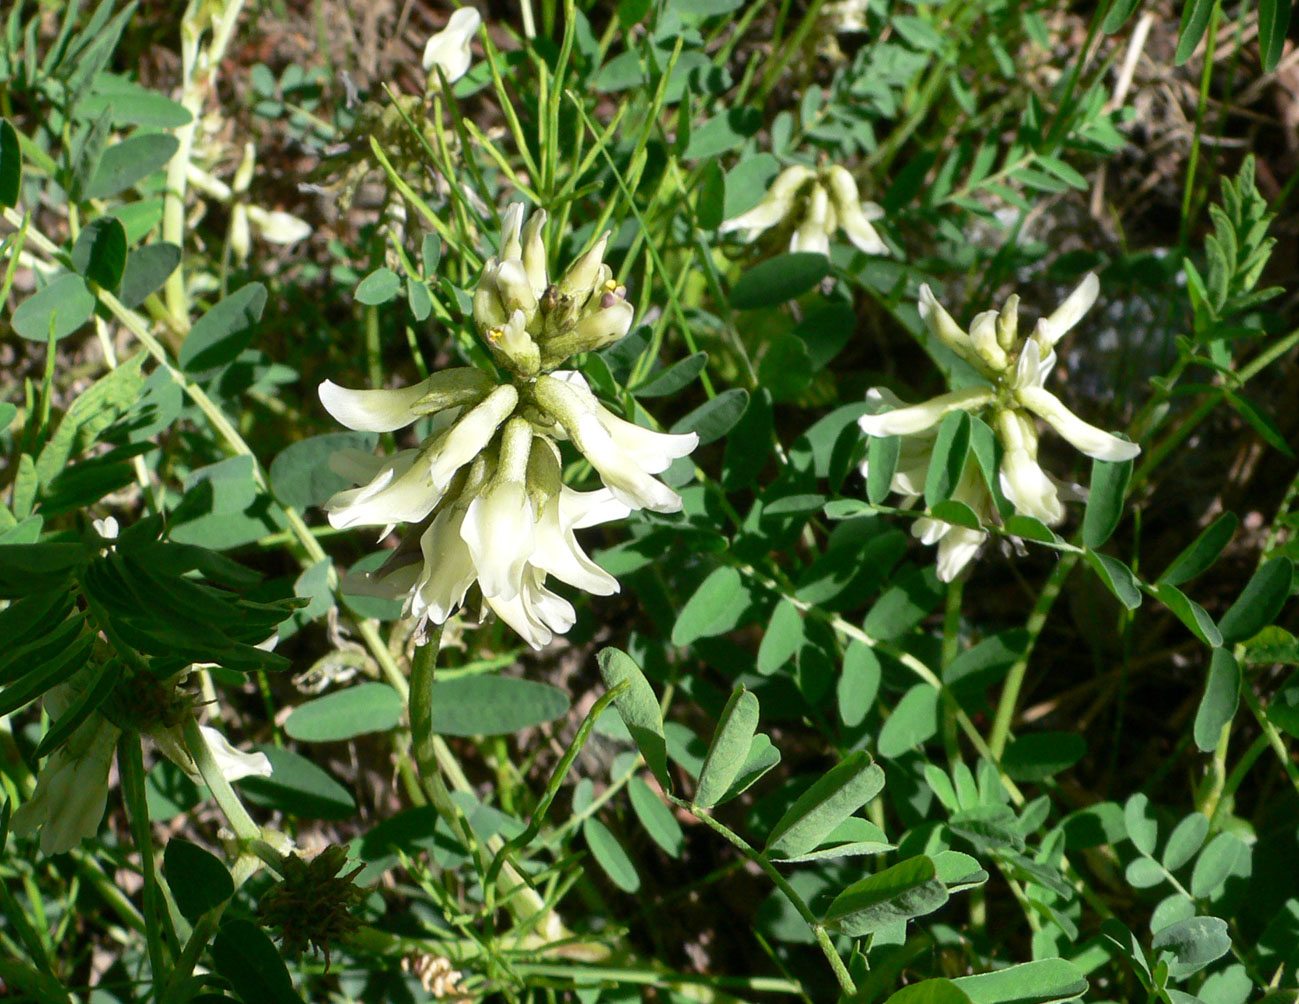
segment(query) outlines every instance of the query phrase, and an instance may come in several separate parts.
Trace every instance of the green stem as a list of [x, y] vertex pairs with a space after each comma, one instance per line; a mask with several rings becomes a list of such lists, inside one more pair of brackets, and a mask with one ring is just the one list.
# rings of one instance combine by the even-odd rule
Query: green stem
[[1006, 746], [1026, 671], [1038, 638], [1066, 579], [1078, 561], [1078, 554], [1066, 553], [1060, 559], [1039, 594], [1026, 625], [1029, 637], [1025, 649], [1008, 671], [999, 700], [988, 745], [995, 761], [999, 762]]
[[250, 848], [261, 843], [262, 831], [249, 814], [217, 763], [200, 731], [197, 720], [190, 715], [183, 724], [183, 733], [186, 747], [204, 781], [239, 841]]
[[667, 798], [675, 805], [689, 812], [707, 827], [721, 836], [738, 849], [751, 861], [764, 871], [776, 886], [789, 900], [812, 931], [844, 994], [850, 997], [856, 994], [857, 988], [830, 937], [829, 933], [811, 911], [809, 906], [786, 879], [766, 857], [757, 851], [742, 838], [710, 815], [691, 803], [667, 793]]
[[134, 729], [120, 733], [117, 746], [117, 760], [121, 776], [123, 801], [127, 810], [132, 836], [140, 857], [140, 868], [143, 884], [145, 935], [154, 989], [167, 983], [169, 970], [163, 927], [168, 921], [164, 899], [158, 878], [144, 784], [145, 775], [140, 736]]

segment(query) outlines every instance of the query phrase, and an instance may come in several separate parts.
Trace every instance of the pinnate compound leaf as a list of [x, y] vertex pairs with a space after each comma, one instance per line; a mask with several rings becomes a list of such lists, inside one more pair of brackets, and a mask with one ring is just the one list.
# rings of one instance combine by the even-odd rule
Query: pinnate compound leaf
[[177, 837], [171, 837], [164, 852], [163, 868], [177, 905], [184, 917], [192, 924], [205, 913], [229, 899], [235, 892], [234, 882], [225, 865], [213, 854], [191, 842]]
[[216, 971], [229, 982], [234, 990], [246, 1001], [256, 1001], [260, 1004], [303, 1004], [303, 1000], [294, 989], [290, 975], [280, 952], [267, 934], [251, 921], [235, 918], [224, 923], [213, 941], [211, 954]]
[[942, 906], [949, 897], [948, 889], [938, 877], [933, 859], [923, 856], [915, 856], [851, 885], [832, 901], [825, 914], [825, 926], [855, 937], [863, 937], [888, 926], [930, 913]]
[[1073, 962], [1060, 958], [1047, 958], [1008, 967], [997, 971], [956, 978], [952, 982], [968, 995], [973, 1004], [1052, 1004], [1076, 999], [1087, 991], [1089, 984], [1082, 972]]
[[1289, 558], [1282, 555], [1269, 560], [1256, 571], [1237, 599], [1220, 620], [1218, 626], [1226, 643], [1233, 643], [1248, 639], [1273, 622], [1289, 595], [1293, 576], [1293, 565]]
[[384, 683], [368, 682], [314, 699], [294, 709], [284, 724], [285, 731], [292, 738], [308, 742], [328, 742], [344, 740], [367, 733], [385, 731], [395, 726], [400, 720], [404, 711], [404, 702], [392, 687]]
[[601, 675], [606, 687], [612, 689], [625, 681], [629, 685], [615, 699], [615, 707], [654, 776], [665, 790], [671, 791], [671, 783], [667, 768], [667, 748], [662, 716], [658, 701], [651, 686], [633, 658], [619, 648], [607, 647], [598, 654], [597, 659]]
[[1223, 728], [1234, 716], [1238, 706], [1241, 674], [1237, 661], [1231, 651], [1223, 646], [1213, 650], [1205, 691], [1195, 715], [1193, 733], [1196, 744], [1202, 752], [1214, 752], [1221, 741]]
[[759, 702], [755, 695], [743, 687], [734, 690], [720, 717], [701, 770], [694, 803], [705, 808], [713, 807], [726, 795], [746, 762], [759, 718]]
[[812, 851], [842, 823], [882, 790], [885, 780], [883, 771], [865, 751], [858, 751], [843, 760], [804, 792], [774, 825], [767, 840], [766, 853], [773, 858], [795, 857]]

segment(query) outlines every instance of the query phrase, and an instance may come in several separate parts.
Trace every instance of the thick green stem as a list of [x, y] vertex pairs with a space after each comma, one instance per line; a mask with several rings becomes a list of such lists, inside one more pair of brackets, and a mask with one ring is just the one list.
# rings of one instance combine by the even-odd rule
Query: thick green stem
[[140, 867], [143, 884], [145, 934], [154, 988], [165, 984], [170, 969], [165, 943], [164, 925], [169, 924], [165, 901], [158, 879], [144, 785], [145, 774], [139, 733], [129, 729], [119, 736], [117, 747], [117, 760], [122, 782], [122, 796], [127, 811], [133, 839], [140, 857]]
[[183, 731], [186, 747], [204, 781], [239, 841], [249, 847], [261, 843], [262, 831], [249, 814], [216, 762], [206, 741], [201, 734], [197, 720], [190, 716], [184, 722]]

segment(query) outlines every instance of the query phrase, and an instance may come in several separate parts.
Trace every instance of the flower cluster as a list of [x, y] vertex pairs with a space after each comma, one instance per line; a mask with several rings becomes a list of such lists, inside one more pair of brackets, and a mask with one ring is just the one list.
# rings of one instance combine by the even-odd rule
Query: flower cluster
[[719, 232], [746, 231], [744, 238], [751, 242], [764, 232], [773, 228], [774, 241], [782, 244], [787, 236], [789, 250], [829, 254], [831, 235], [840, 228], [857, 248], [868, 254], [885, 255], [890, 252], [870, 222], [884, 216], [882, 207], [874, 203], [860, 201], [855, 180], [845, 168], [836, 164], [816, 169], [796, 164], [780, 173], [770, 187], [764, 199], [752, 209], [721, 224]]
[[[1064, 520], [1063, 501], [1081, 498], [1079, 490], [1052, 477], [1038, 464], [1038, 417], [1084, 454], [1105, 461], [1128, 461], [1140, 453], [1140, 447], [1084, 422], [1043, 385], [1056, 364], [1055, 346], [1095, 302], [1099, 286], [1090, 273], [1053, 314], [1039, 320], [1031, 336], [1021, 339], [1018, 330], [1018, 297], [1012, 294], [1000, 311], [990, 310], [976, 315], [967, 333], [936, 300], [927, 284], [920, 288], [919, 313], [932, 334], [984, 377], [987, 383], [950, 392], [909, 407], [881, 387], [872, 390], [867, 398], [888, 407], [858, 420], [867, 436], [903, 436], [899, 460], [891, 487], [913, 505], [922, 493], [937, 429], [944, 416], [956, 410], [985, 414], [1003, 448], [998, 480], [1003, 493], [1018, 514], [1034, 517], [1051, 526]], [[987, 534], [924, 517], [917, 522], [912, 532], [929, 544], [939, 544], [939, 576], [949, 582], [971, 559]], [[974, 463], [968, 463], [951, 497], [968, 505], [984, 524], [997, 521], [995, 504]]]
[[[148, 734], [163, 753], [197, 782], [202, 780], [182, 738], [182, 717], [193, 713], [179, 689], [182, 677], [169, 681], [123, 681], [105, 706], [106, 713], [94, 712], [73, 731], [65, 743], [55, 750], [41, 767], [33, 796], [16, 810], [12, 819], [15, 833], [28, 837], [40, 829], [40, 849], [46, 856], [68, 851], [96, 833], [106, 809], [109, 771], [123, 725]], [[199, 731], [226, 779], [232, 781], [251, 776], [270, 776], [271, 762], [261, 753], [247, 754], [236, 749], [214, 728], [202, 726]], [[43, 698], [46, 712], [57, 722], [83, 697], [84, 672], [46, 692]]]
[[[624, 421], [600, 405], [579, 373], [554, 369], [572, 354], [595, 349], [621, 338], [629, 330], [633, 311], [603, 258], [607, 233], [553, 284], [549, 282], [542, 232], [546, 214], [537, 211], [524, 225], [523, 206], [515, 204], [505, 214], [500, 253], [486, 262], [472, 302], [477, 330], [506, 374], [501, 381], [471, 366], [442, 371], [413, 386], [395, 390], [348, 390], [327, 381], [319, 389], [323, 405], [344, 426], [362, 431], [393, 432], [428, 416], [432, 428], [420, 446], [383, 458], [352, 450], [334, 455], [330, 466], [359, 487], [338, 493], [325, 505], [334, 527], [410, 525], [412, 529], [382, 569], [367, 578], [367, 591], [405, 600], [408, 615], [441, 623], [466, 602], [475, 584], [482, 602], [537, 649], [570, 628], [575, 618], [571, 604], [545, 586], [548, 575], [598, 596], [617, 592], [619, 583], [584, 554], [574, 531], [626, 516], [633, 508], [672, 513], [682, 506], [678, 495], [654, 476], [696, 447], [697, 435], [663, 435]], [[588, 493], [570, 489], [562, 480], [559, 440], [569, 440], [598, 473], [605, 487]]]

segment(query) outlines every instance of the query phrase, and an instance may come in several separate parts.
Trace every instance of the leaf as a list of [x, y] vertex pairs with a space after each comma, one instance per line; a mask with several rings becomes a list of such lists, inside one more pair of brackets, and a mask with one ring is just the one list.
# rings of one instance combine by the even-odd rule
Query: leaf
[[212, 943], [211, 955], [215, 969], [245, 1001], [255, 1001], [259, 1004], [303, 1004], [302, 998], [294, 990], [291, 978], [279, 951], [269, 937], [253, 922], [235, 918], [223, 924]]
[[895, 845], [888, 842], [883, 831], [868, 820], [851, 815], [830, 833], [816, 850], [788, 858], [781, 858], [779, 862], [788, 864], [821, 860], [829, 860], [852, 856], [880, 854], [896, 849]]
[[736, 310], [748, 310], [775, 306], [795, 298], [816, 286], [831, 270], [828, 256], [814, 252], [787, 252], [763, 262], [746, 271], [736, 282], [730, 293], [730, 303]]
[[433, 728], [438, 734], [459, 736], [502, 735], [562, 718], [568, 713], [570, 702], [567, 694], [558, 688], [538, 681], [486, 674], [437, 680], [433, 688]]
[[723, 455], [721, 482], [723, 488], [730, 491], [749, 486], [758, 475], [766, 463], [771, 452], [773, 439], [772, 395], [764, 388], [758, 386], [751, 397], [743, 415], [730, 431]]
[[746, 759], [731, 787], [719, 801], [719, 804], [738, 796], [779, 763], [781, 759], [780, 751], [774, 747], [767, 735], [758, 732], [753, 739]]
[[254, 328], [260, 319], [267, 300], [266, 287], [259, 283], [248, 283], [221, 300], [211, 308], [194, 324], [181, 346], [178, 356], [179, 365], [187, 372], [194, 374], [206, 372], [230, 363], [246, 348], [251, 340]]
[[178, 837], [171, 837], [164, 852], [163, 869], [174, 898], [181, 913], [191, 924], [195, 923], [201, 916], [230, 898], [235, 892], [234, 882], [225, 865], [213, 854], [193, 843]]
[[299, 510], [321, 505], [337, 492], [353, 486], [351, 481], [333, 472], [329, 465], [332, 454], [347, 449], [373, 451], [378, 437], [373, 433], [340, 432], [311, 437], [289, 445], [274, 458], [269, 469], [271, 486], [277, 498], [284, 504]]
[[1225, 390], [1224, 394], [1228, 402], [1269, 445], [1291, 458], [1294, 454], [1285, 437], [1269, 416], [1248, 399], [1230, 390]]
[[876, 601], [862, 623], [862, 628], [869, 637], [882, 640], [899, 638], [922, 620], [942, 599], [946, 591], [946, 585], [939, 581], [935, 565], [921, 567], [911, 566], [890, 577], [892, 584]]
[[295, 708], [284, 723], [285, 732], [294, 739], [309, 742], [334, 742], [369, 733], [386, 731], [397, 725], [405, 710], [403, 700], [392, 687], [385, 683], [368, 682], [317, 698]]
[[1259, 0], [1258, 11], [1259, 46], [1262, 68], [1265, 73], [1269, 73], [1276, 68], [1283, 52], [1291, 15], [1291, 0]]
[[891, 759], [899, 756], [936, 735], [939, 727], [939, 693], [934, 687], [925, 682], [914, 685], [906, 692], [885, 721], [878, 735], [877, 746], [880, 756]]
[[1120, 30], [1137, 6], [1140, 0], [1114, 0], [1102, 25], [1102, 30], [1107, 34], [1113, 34]]
[[127, 240], [125, 230], [121, 222], [113, 216], [104, 216], [92, 221], [86, 225], [78, 236], [71, 253], [72, 264], [84, 278], [110, 291], [116, 291], [123, 277], [127, 259]]
[[660, 707], [653, 690], [634, 660], [618, 648], [606, 647], [596, 656], [605, 687], [611, 690], [625, 681], [630, 686], [615, 698], [615, 707], [650, 769], [664, 790], [672, 790], [667, 767], [666, 741]]
[[666, 396], [676, 393], [692, 382], [703, 370], [708, 360], [707, 352], [699, 352], [685, 358], [665, 368], [651, 374], [637, 387], [631, 391], [637, 398]]
[[1086, 547], [1097, 550], [1110, 538], [1122, 517], [1125, 497], [1133, 467], [1133, 461], [1109, 462], [1101, 460], [1094, 460], [1083, 524], [1083, 542]]
[[934, 862], [926, 856], [915, 856], [851, 885], [832, 900], [825, 914], [825, 926], [855, 937], [863, 937], [888, 926], [930, 913], [942, 906], [949, 897], [947, 887], [938, 879]]
[[874, 505], [883, 504], [892, 490], [892, 481], [896, 472], [902, 437], [896, 436], [887, 437], [870, 437], [867, 454], [867, 498]]
[[22, 157], [18, 136], [13, 126], [6, 120], [0, 120], [0, 206], [13, 208], [17, 204], [21, 189], [22, 167]]
[[964, 411], [957, 410], [945, 415], [939, 426], [930, 459], [924, 486], [924, 496], [927, 507], [931, 509], [949, 498], [959, 480], [966, 461], [970, 440], [970, 427], [968, 417]]
[[138, 134], [105, 149], [96, 169], [84, 193], [84, 199], [103, 199], [121, 192], [166, 166], [180, 146], [175, 135], [160, 133], [142, 134]]
[[883, 1004], [972, 1004], [969, 996], [950, 980], [943, 978], [931, 978], [906, 986], [889, 997]]
[[1002, 767], [1010, 778], [1016, 781], [1030, 782], [1043, 781], [1076, 764], [1086, 753], [1086, 742], [1080, 734], [1068, 732], [1040, 732], [1021, 735], [1008, 747], [1002, 759]]
[[1230, 951], [1231, 941], [1226, 921], [1213, 916], [1196, 916], [1169, 926], [1155, 933], [1150, 946], [1156, 951], [1167, 949], [1173, 952], [1175, 961], [1169, 968], [1169, 975], [1176, 979], [1184, 979]]
[[68, 273], [60, 276], [22, 302], [12, 314], [11, 324], [16, 333], [25, 339], [45, 343], [53, 336], [56, 341], [78, 330], [93, 314], [97, 301], [80, 275]]
[[[711, 160], [704, 166], [695, 202], [697, 224], [701, 229], [713, 231], [720, 225], [724, 218], [723, 214], [725, 203], [725, 178], [719, 160]], [[687, 145], [690, 137], [679, 134], [678, 141], [684, 138]], [[687, 106], [683, 103], [683, 111]]]
[[1201, 848], [1209, 830], [1209, 818], [1202, 813], [1193, 811], [1183, 818], [1170, 834], [1162, 856], [1163, 866], [1170, 871], [1174, 871], [1189, 862]]
[[873, 650], [860, 640], [854, 640], [845, 652], [836, 691], [837, 703], [841, 722], [845, 727], [856, 728], [864, 721], [877, 695], [881, 679], [881, 665]]
[[640, 880], [633, 863], [627, 853], [612, 832], [598, 820], [589, 816], [582, 823], [583, 836], [596, 861], [614, 883], [625, 892], [634, 893], [640, 888]]
[[633, 776], [628, 783], [628, 792], [634, 813], [651, 838], [661, 848], [673, 858], [680, 857], [685, 845], [685, 837], [681, 826], [672, 812], [652, 790], [647, 783], [638, 776]]
[[1062, 541], [1052, 530], [1039, 520], [1034, 517], [1018, 514], [1013, 514], [1005, 520], [1004, 527], [1007, 534], [1024, 539], [1047, 544], [1057, 544]]
[[272, 771], [271, 777], [248, 777], [238, 783], [247, 800], [257, 805], [276, 809], [294, 818], [305, 819], [338, 820], [350, 818], [356, 811], [356, 805], [348, 790], [321, 768], [304, 757], [289, 750], [271, 746], [258, 746], [258, 750], [270, 760]]
[[1229, 542], [1238, 525], [1238, 519], [1234, 513], [1227, 511], [1197, 536], [1195, 540], [1174, 559], [1159, 578], [1159, 582], [1179, 586], [1191, 580], [1212, 566]]
[[768, 390], [776, 401], [789, 401], [797, 399], [807, 388], [811, 381], [813, 373], [812, 360], [806, 342], [795, 334], [781, 334], [772, 338], [759, 363], [758, 370], [758, 382]]
[[1219, 621], [1218, 626], [1225, 642], [1229, 644], [1248, 639], [1273, 622], [1289, 596], [1293, 575], [1293, 565], [1289, 558], [1282, 555], [1269, 560], [1255, 572], [1237, 599]]
[[387, 302], [397, 295], [401, 287], [401, 279], [396, 273], [385, 267], [380, 267], [369, 274], [358, 284], [354, 295], [356, 300], [367, 305], [377, 305]]
[[181, 256], [180, 248], [173, 244], [159, 241], [136, 249], [129, 254], [121, 280], [118, 297], [124, 306], [132, 309], [142, 304], [149, 295], [159, 290], [179, 264]]
[[1154, 591], [1156, 597], [1183, 622], [1186, 627], [1201, 641], [1210, 647], [1220, 646], [1223, 642], [1221, 632], [1208, 613], [1198, 604], [1191, 600], [1176, 587], [1165, 582], [1161, 582]]
[[1101, 580], [1124, 607], [1130, 610], [1137, 609], [1141, 604], [1141, 595], [1136, 578], [1128, 566], [1118, 559], [1088, 549], [1084, 555]]
[[1129, 798], [1124, 807], [1124, 821], [1127, 834], [1132, 843], [1142, 854], [1152, 855], [1156, 845], [1158, 830], [1158, 824], [1146, 795], [1137, 792]]
[[748, 607], [749, 596], [738, 571], [730, 566], [721, 566], [710, 573], [686, 602], [677, 616], [671, 635], [672, 644], [683, 647], [701, 638], [710, 637], [728, 631], [736, 625], [739, 614]]
[[805, 638], [805, 628], [802, 613], [791, 601], [783, 598], [775, 607], [758, 649], [756, 667], [760, 674], [770, 675], [788, 662], [803, 645]]
[[1222, 737], [1222, 729], [1234, 716], [1238, 706], [1241, 675], [1238, 663], [1231, 651], [1224, 647], [1214, 649], [1204, 693], [1196, 713], [1193, 733], [1196, 744], [1202, 752], [1212, 752], [1216, 750]]
[[733, 692], [719, 719], [700, 773], [694, 803], [708, 809], [719, 803], [731, 787], [748, 757], [759, 718], [759, 703], [754, 694], [741, 686]]
[[692, 411], [674, 424], [670, 431], [674, 434], [696, 432], [699, 437], [699, 445], [703, 446], [723, 437], [739, 422], [747, 407], [749, 398], [748, 392], [742, 389], [732, 389], [723, 392]]
[[1215, 0], [1184, 0], [1180, 25], [1178, 43], [1175, 55], [1175, 65], [1180, 66], [1191, 57], [1205, 32]]
[[882, 790], [885, 781], [883, 771], [864, 750], [851, 754], [809, 787], [782, 816], [771, 829], [766, 845], [766, 854], [772, 858], [793, 857], [812, 851], [837, 827]]
[[951, 981], [968, 995], [973, 1004], [1052, 1004], [1076, 999], [1087, 991], [1089, 984], [1083, 973], [1074, 963], [1062, 958], [1048, 958], [1012, 966], [992, 972], [956, 978]]
[[1238, 861], [1248, 857], [1249, 851], [1240, 838], [1229, 832], [1219, 834], [1206, 846], [1197, 859], [1192, 873], [1190, 892], [1196, 899], [1204, 899], [1215, 893], [1235, 870]]

